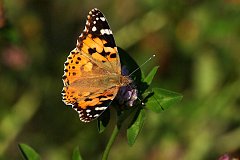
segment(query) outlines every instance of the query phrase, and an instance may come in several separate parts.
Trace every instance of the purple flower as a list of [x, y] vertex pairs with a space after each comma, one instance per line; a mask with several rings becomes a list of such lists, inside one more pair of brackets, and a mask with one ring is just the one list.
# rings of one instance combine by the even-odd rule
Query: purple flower
[[[133, 84], [129, 84], [131, 85], [124, 86], [120, 88], [118, 93], [116, 97], [116, 98], [118, 101], [120, 105], [124, 105], [128, 107], [132, 107], [133, 106], [135, 101], [138, 97], [137, 98], [138, 92], [136, 88]], [[122, 70], [122, 75], [128, 75], [129, 72], [128, 71], [125, 65], [124, 67], [123, 65]]]
[[230, 156], [227, 154], [222, 155], [221, 158], [220, 156], [218, 160], [230, 160]]

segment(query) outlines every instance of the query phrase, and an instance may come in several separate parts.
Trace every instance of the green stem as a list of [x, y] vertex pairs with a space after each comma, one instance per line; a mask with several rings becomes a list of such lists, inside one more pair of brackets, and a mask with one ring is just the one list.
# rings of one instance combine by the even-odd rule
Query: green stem
[[102, 160], [107, 160], [111, 147], [116, 139], [118, 134], [119, 134], [120, 128], [120, 126], [116, 124], [113, 131], [111, 136], [104, 151], [102, 158]]
[[131, 112], [127, 112], [125, 113], [121, 112], [121, 109], [120, 111], [117, 107], [116, 109], [117, 113], [117, 121], [112, 133], [110, 138], [104, 151], [102, 158], [102, 160], [107, 160], [110, 150], [120, 131], [122, 125], [125, 119], [129, 116]]

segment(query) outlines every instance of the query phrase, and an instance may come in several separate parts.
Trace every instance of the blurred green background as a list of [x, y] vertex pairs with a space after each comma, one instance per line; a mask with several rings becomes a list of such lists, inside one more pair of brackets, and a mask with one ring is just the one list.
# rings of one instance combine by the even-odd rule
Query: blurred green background
[[77, 113], [61, 101], [63, 65], [69, 53], [75, 46], [77, 37], [83, 30], [87, 14], [92, 8], [97, 7], [105, 14], [113, 31], [117, 45], [124, 49], [140, 64], [152, 55], [156, 53], [156, 58], [142, 68], [146, 74], [153, 66], [160, 65], [159, 71], [152, 85], [181, 93], [184, 95], [182, 102], [158, 114], [149, 111], [144, 127], [137, 141], [132, 147], [128, 146], [124, 132], [119, 136], [110, 153], [109, 159], [120, 160], [159, 160], [163, 159], [190, 160], [216, 159], [225, 153], [240, 155], [240, 70], [240, 0], [215, 0], [211, 1], [181, 0], [164, 1], [160, 0], [107, 0], [103, 1], [83, 0], [0, 0], [0, 138], [0, 159], [20, 159], [21, 156], [17, 144], [25, 143], [33, 147], [44, 159], [53, 160], [63, 160], [70, 159], [73, 149], [78, 145], [84, 159], [93, 160], [100, 158], [112, 130], [111, 123], [106, 131], [101, 134], [97, 132], [96, 122], [86, 124], [79, 121]]

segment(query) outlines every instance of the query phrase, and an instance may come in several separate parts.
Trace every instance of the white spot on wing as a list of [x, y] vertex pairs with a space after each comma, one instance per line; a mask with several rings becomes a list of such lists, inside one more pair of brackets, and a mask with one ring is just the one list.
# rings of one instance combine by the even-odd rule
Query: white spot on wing
[[81, 116], [80, 119], [81, 121], [87, 123], [85, 122], [89, 122], [89, 120], [83, 119]]
[[90, 25], [89, 21], [87, 19], [86, 24], [86, 25]]
[[94, 33], [97, 29], [95, 26], [93, 26], [92, 30]]
[[101, 29], [100, 31], [102, 35], [105, 34], [109, 35], [113, 33], [112, 32], [110, 29]]
[[84, 32], [85, 32], [89, 31], [87, 29], [85, 25]]
[[[77, 46], [80, 46], [80, 44], [78, 40], [77, 41]], [[81, 39], [82, 35], [82, 33], [80, 36]]]
[[100, 114], [95, 114], [94, 117], [98, 117], [99, 115]]
[[100, 17], [101, 20], [104, 21], [106, 20], [105, 17]]
[[96, 107], [95, 109], [96, 111], [100, 110], [104, 110], [108, 107]]

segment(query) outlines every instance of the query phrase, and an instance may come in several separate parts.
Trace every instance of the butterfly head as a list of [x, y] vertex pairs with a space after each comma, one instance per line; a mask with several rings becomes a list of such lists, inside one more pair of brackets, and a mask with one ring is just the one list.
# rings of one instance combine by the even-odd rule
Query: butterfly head
[[126, 86], [130, 84], [131, 82], [132, 84], [132, 79], [128, 76], [121, 76], [120, 79], [120, 85], [122, 86]]

